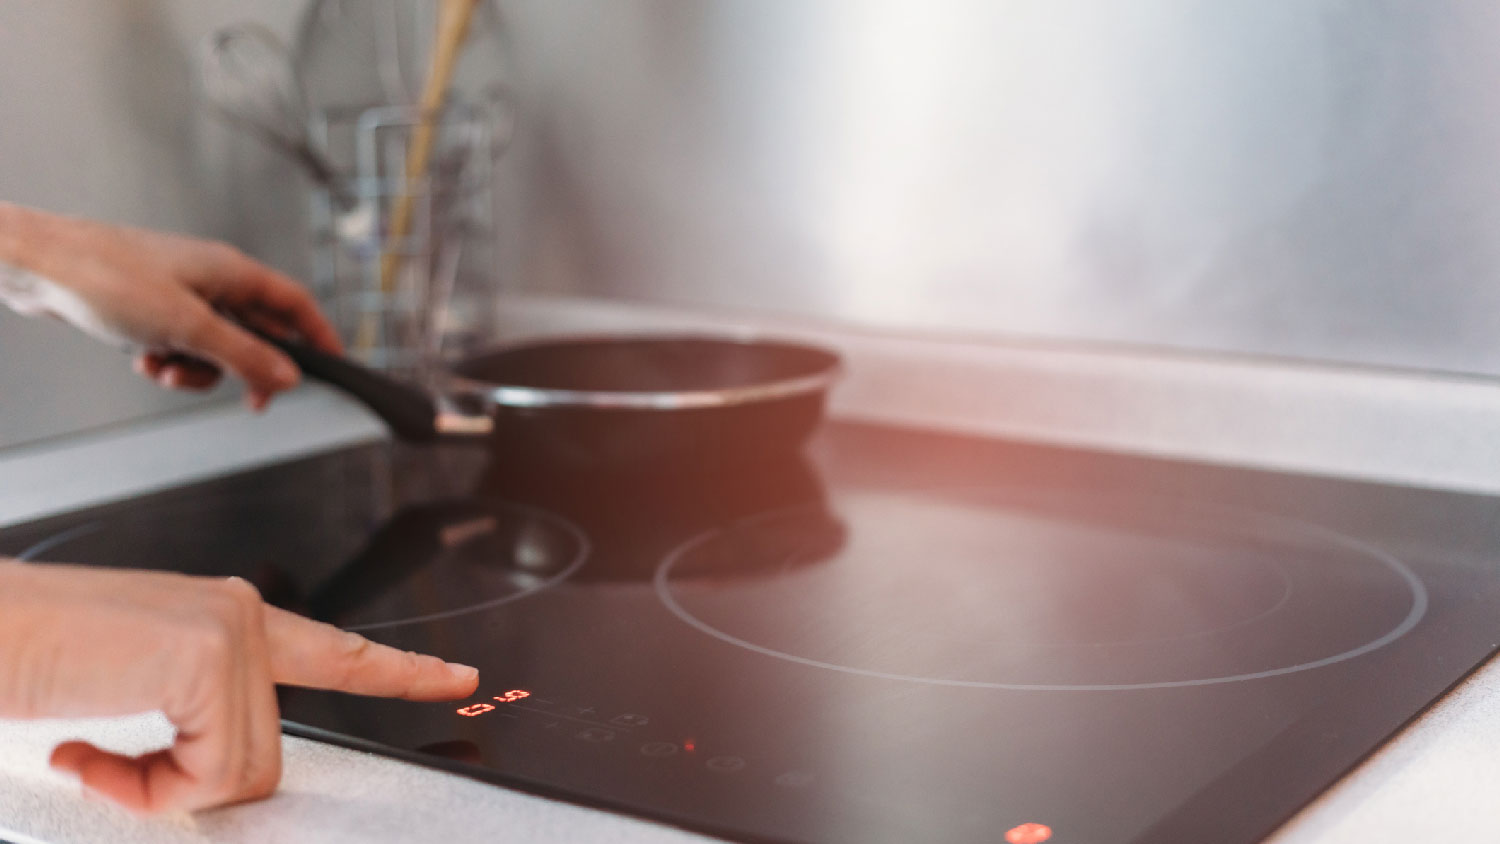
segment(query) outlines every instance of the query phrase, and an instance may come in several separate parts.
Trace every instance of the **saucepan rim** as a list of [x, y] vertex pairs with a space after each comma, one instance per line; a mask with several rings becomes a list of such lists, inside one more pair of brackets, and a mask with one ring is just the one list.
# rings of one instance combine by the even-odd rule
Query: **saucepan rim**
[[[840, 356], [827, 348], [780, 337], [684, 333], [680, 334], [616, 334], [549, 336], [493, 348], [445, 367], [444, 392], [476, 397], [493, 406], [530, 409], [569, 408], [663, 411], [733, 407], [820, 393], [832, 388], [844, 371]], [[550, 347], [573, 350], [581, 347], [635, 344], [664, 346], [676, 343], [694, 343], [718, 346], [739, 346], [750, 352], [761, 350], [804, 355], [809, 361], [807, 373], [777, 379], [720, 388], [680, 390], [586, 390], [525, 386], [496, 382], [461, 374], [465, 365], [484, 359], [525, 351], [544, 351]]]

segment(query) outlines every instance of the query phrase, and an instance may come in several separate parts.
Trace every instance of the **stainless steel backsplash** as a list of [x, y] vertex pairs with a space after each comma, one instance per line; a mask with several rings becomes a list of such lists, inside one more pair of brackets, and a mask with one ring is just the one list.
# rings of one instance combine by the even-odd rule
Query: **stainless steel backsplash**
[[526, 78], [528, 141], [519, 150], [527, 194], [515, 223], [526, 228], [517, 281], [527, 287], [782, 311], [907, 330], [1132, 343], [1498, 374], [1500, 366], [1500, 6], [1487, 0], [1131, 0], [507, 0]]

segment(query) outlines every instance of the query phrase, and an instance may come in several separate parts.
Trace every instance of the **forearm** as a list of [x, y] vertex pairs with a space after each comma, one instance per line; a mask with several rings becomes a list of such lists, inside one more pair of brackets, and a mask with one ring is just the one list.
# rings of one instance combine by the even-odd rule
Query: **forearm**
[[7, 305], [24, 316], [49, 312], [58, 293], [54, 285], [46, 280], [44, 271], [37, 265], [43, 255], [41, 249], [46, 237], [46, 227], [38, 212], [12, 203], [0, 201], [0, 305]]
[[0, 201], [0, 265], [37, 271], [35, 264], [40, 251], [42, 232], [38, 224], [40, 212], [10, 202]]
[[30, 658], [27, 654], [33, 650], [37, 634], [33, 608], [27, 606], [27, 601], [29, 565], [0, 556], [0, 717], [24, 718], [37, 716], [25, 688]]

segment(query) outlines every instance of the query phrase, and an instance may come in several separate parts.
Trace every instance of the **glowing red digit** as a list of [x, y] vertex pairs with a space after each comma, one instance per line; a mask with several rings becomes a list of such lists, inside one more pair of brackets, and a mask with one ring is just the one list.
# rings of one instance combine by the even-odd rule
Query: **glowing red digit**
[[508, 703], [516, 701], [530, 696], [530, 692], [523, 690], [510, 690], [503, 695], [494, 697], [495, 700]]
[[460, 715], [472, 717], [494, 710], [496, 708], [493, 704], [485, 703], [479, 703], [473, 705], [460, 708], [457, 711]]

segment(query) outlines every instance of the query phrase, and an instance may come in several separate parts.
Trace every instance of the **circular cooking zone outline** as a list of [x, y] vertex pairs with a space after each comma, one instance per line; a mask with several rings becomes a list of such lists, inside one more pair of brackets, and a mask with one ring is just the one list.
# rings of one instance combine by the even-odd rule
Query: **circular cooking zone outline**
[[[509, 502], [492, 501], [486, 503], [550, 524], [576, 543], [576, 549], [570, 560], [540, 582], [494, 599], [470, 605], [403, 618], [338, 626], [343, 630], [358, 632], [385, 629], [451, 618], [494, 608], [546, 590], [572, 576], [590, 557], [592, 546], [587, 534], [578, 526], [558, 514], [525, 505]], [[22, 561], [39, 561], [43, 555], [72, 541], [101, 532], [109, 526], [110, 519], [97, 519], [70, 528], [42, 539], [18, 553], [15, 558]]]
[[[776, 519], [813, 512], [810, 508], [794, 508], [759, 514], [697, 535], [670, 551], [658, 566], [652, 582], [661, 603], [682, 622], [715, 639], [758, 654], [801, 665], [860, 676], [936, 686], [1046, 692], [1139, 690], [1206, 686], [1275, 677], [1329, 666], [1367, 654], [1399, 639], [1416, 626], [1425, 615], [1430, 600], [1424, 583], [1402, 561], [1380, 548], [1323, 527], [1293, 519], [1239, 509], [1217, 509], [1182, 501], [1182, 505], [1200, 513], [1227, 514], [1275, 529], [1281, 539], [1299, 535], [1354, 554], [1373, 563], [1378, 562], [1397, 577], [1408, 592], [1411, 606], [1401, 620], [1375, 638], [1325, 657], [1274, 668], [1203, 677], [1132, 682], [1068, 683], [1006, 682], [948, 677], [924, 676], [917, 673], [881, 670], [837, 663], [766, 646], [722, 630], [698, 617], [673, 595], [673, 570], [695, 551], [719, 539]], [[1205, 633], [1210, 634], [1241, 627], [1270, 615], [1287, 603], [1285, 594], [1270, 610]], [[975, 492], [972, 488], [926, 492]], [[1203, 635], [1194, 631], [1184, 636]], [[1151, 643], [1150, 638], [1136, 643]]]
[[592, 547], [587, 534], [578, 526], [563, 517], [552, 512], [509, 502], [492, 502], [543, 521], [549, 521], [573, 539], [577, 545], [573, 558], [549, 577], [538, 583], [492, 600], [461, 608], [457, 608], [396, 620], [365, 623], [346, 626], [341, 628], [353, 632], [371, 631], [451, 618], [494, 608], [546, 590], [572, 576], [584, 563], [590, 555]]

